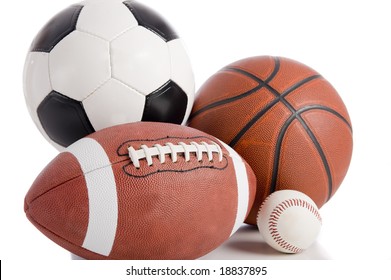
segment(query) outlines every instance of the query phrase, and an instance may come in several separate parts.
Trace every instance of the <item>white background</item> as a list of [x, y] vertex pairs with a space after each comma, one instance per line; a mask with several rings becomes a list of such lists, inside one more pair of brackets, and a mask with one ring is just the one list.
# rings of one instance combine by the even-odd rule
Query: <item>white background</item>
[[[245, 227], [228, 243], [206, 257], [220, 259], [336, 259], [344, 262], [359, 261], [376, 267], [386, 265], [379, 260], [391, 260], [391, 229], [390, 209], [391, 183], [390, 112], [391, 48], [390, 35], [391, 19], [388, 1], [373, 0], [369, 1], [274, 1], [252, 0], [233, 1], [179, 0], [143, 0], [146, 4], [158, 11], [168, 19], [185, 41], [192, 61], [198, 89], [206, 79], [227, 64], [246, 57], [258, 55], [284, 56], [303, 62], [319, 72], [334, 85], [345, 102], [352, 120], [354, 132], [354, 152], [350, 170], [340, 189], [328, 204], [321, 209], [324, 224], [318, 240], [308, 251], [298, 255], [280, 255], [269, 249], [256, 231]], [[25, 56], [32, 40], [41, 27], [56, 13], [73, 3], [69, 0], [37, 0], [33, 1], [7, 1], [2, 3], [0, 20], [1, 36], [0, 52], [1, 110], [1, 133], [0, 236], [0, 259], [4, 261], [4, 269], [21, 276], [32, 276], [42, 270], [38, 276], [43, 277], [46, 270], [70, 259], [70, 254], [50, 241], [31, 225], [26, 218], [23, 209], [24, 196], [36, 176], [57, 153], [42, 137], [31, 120], [25, 105], [22, 86], [22, 76]], [[365, 268], [349, 265], [349, 273], [357, 273]], [[72, 271], [72, 265], [68, 265], [68, 271]]]

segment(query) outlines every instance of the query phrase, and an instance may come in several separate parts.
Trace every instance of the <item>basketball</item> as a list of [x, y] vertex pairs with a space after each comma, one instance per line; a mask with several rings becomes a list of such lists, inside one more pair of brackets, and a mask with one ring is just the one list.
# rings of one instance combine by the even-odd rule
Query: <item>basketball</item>
[[188, 125], [217, 137], [231, 146], [249, 163], [257, 176], [257, 192], [255, 202], [246, 222], [255, 225], [258, 211], [262, 203], [270, 194], [280, 190], [296, 190], [308, 195], [319, 208], [331, 199], [341, 184], [348, 170], [352, 155], [353, 143], [351, 122], [347, 109], [338, 93], [330, 83], [318, 73], [306, 65], [287, 58], [266, 56], [260, 56], [245, 59], [229, 65], [210, 77], [199, 90]]

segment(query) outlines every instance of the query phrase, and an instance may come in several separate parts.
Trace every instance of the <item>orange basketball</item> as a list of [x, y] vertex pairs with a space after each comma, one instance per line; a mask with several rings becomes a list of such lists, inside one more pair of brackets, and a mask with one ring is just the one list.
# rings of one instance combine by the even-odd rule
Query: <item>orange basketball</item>
[[208, 133], [224, 141], [236, 150], [252, 167], [257, 177], [257, 193], [255, 202], [247, 219], [249, 224], [256, 224], [256, 216], [261, 204], [268, 195], [278, 190], [291, 189], [300, 191], [312, 198], [320, 209], [335, 193], [346, 175], [351, 159], [353, 143], [350, 117], [342, 100], [332, 85], [314, 70], [298, 62], [285, 58], [264, 56], [246, 59], [236, 62], [224, 68], [209, 79], [198, 92], [192, 114], [189, 121], [190, 126]]

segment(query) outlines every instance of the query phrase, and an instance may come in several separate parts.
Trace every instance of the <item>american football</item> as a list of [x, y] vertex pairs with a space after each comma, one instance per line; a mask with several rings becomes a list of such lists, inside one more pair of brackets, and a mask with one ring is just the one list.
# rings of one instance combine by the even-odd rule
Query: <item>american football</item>
[[231, 148], [216, 138], [192, 128], [173, 124], [137, 122], [104, 129], [78, 141], [56, 157], [38, 176], [25, 197], [25, 211], [28, 218], [42, 233], [55, 242], [79, 257], [87, 259], [195, 259], [204, 255], [216, 248], [230, 237], [242, 225], [248, 214], [255, 198], [256, 180], [254, 173], [244, 160]]

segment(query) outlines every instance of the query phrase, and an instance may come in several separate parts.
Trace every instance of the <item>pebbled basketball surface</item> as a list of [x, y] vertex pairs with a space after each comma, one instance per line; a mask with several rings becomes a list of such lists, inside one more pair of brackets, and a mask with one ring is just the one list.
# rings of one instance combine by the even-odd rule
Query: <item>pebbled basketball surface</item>
[[247, 221], [252, 224], [256, 224], [256, 214], [261, 204], [268, 195], [278, 190], [291, 189], [300, 191], [311, 197], [320, 209], [336, 192], [347, 172], [351, 159], [353, 143], [351, 122], [346, 108], [342, 100], [330, 83], [314, 70], [298, 62], [286, 58], [265, 56], [259, 56], [242, 60], [229, 65], [211, 77], [199, 90], [189, 122], [189, 126], [199, 129], [217, 137], [231, 146], [246, 160], [253, 169], [257, 177], [257, 193], [255, 203]]
[[[242, 224], [249, 212], [255, 196], [256, 180], [251, 168], [230, 148], [215, 138], [192, 128], [170, 124], [152, 123], [143, 122], [117, 126], [97, 132], [77, 142], [55, 158], [42, 172], [37, 178], [25, 198], [25, 211], [30, 221], [43, 233], [55, 242], [78, 256], [88, 259], [194, 259], [204, 255], [218, 246], [231, 236]], [[173, 150], [164, 156], [164, 164], [160, 156], [153, 156], [148, 164], [148, 150], [156, 145], [167, 146], [167, 143], [191, 146], [198, 142], [200, 146], [210, 143], [208, 150], [214, 145], [220, 145], [221, 156], [215, 152], [189, 153], [186, 160], [187, 155]], [[143, 146], [146, 150], [146, 157], [138, 160], [139, 167], [129, 157], [129, 147], [139, 150]]]

